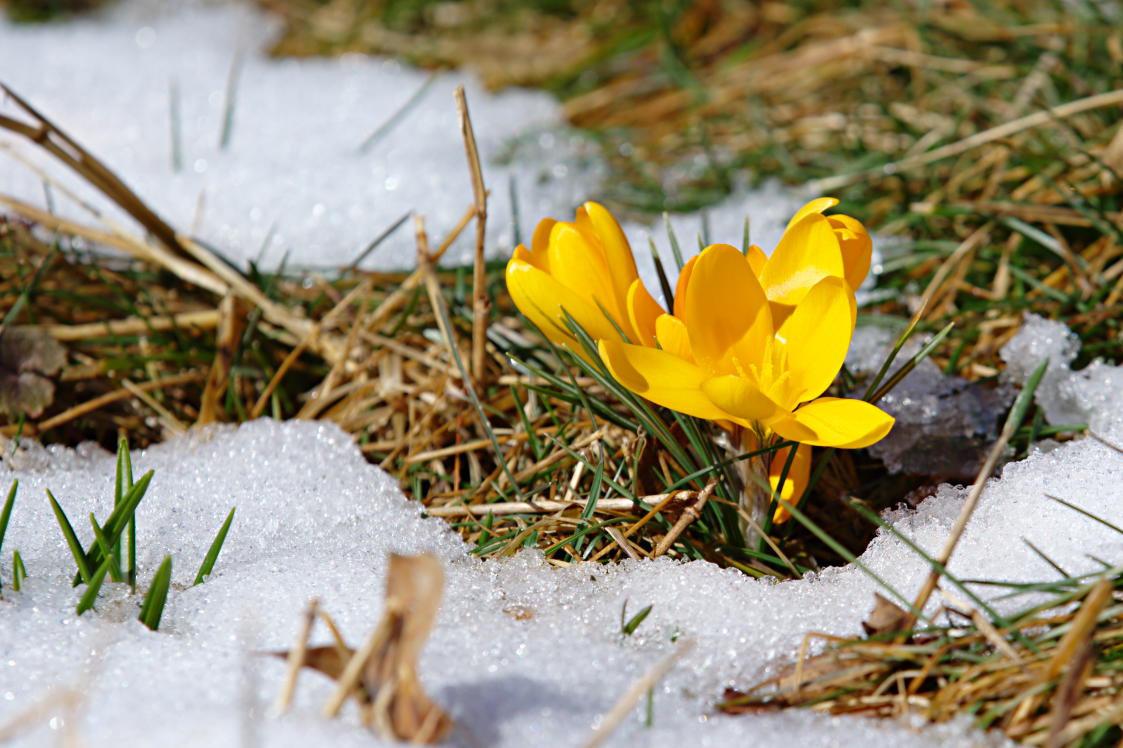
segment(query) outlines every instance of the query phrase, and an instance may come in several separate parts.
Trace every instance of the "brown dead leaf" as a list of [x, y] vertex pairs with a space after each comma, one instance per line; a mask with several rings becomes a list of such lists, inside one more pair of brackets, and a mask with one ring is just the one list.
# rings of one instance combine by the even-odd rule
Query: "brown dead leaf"
[[[273, 652], [275, 656], [289, 659], [294, 652], [297, 665], [318, 671], [337, 681], [337, 689], [324, 708], [325, 716], [335, 716], [346, 699], [354, 698], [359, 704], [363, 722], [385, 738], [420, 744], [439, 743], [453, 727], [453, 721], [426, 695], [418, 675], [418, 660], [436, 619], [443, 588], [443, 572], [440, 562], [433, 555], [403, 556], [392, 554], [390, 560], [383, 617], [363, 647], [357, 651], [345, 645], [340, 638], [329, 615], [310, 607], [309, 623], [298, 638], [298, 647], [292, 652]], [[311, 630], [311, 622], [318, 615], [337, 635], [336, 645], [306, 648], [302, 646]], [[287, 705], [290, 687], [283, 691], [282, 704]]]
[[38, 417], [54, 398], [55, 385], [51, 378], [63, 367], [66, 358], [65, 349], [44, 331], [33, 327], [20, 326], [0, 329], [0, 412], [15, 416], [22, 412], [32, 417]]
[[452, 727], [452, 721], [427, 695], [421, 685], [417, 671], [420, 654], [435, 622], [443, 588], [443, 571], [440, 563], [433, 555], [401, 556], [396, 554], [391, 556], [386, 593], [386, 606], [381, 627], [386, 626], [387, 634], [383, 642], [367, 661], [362, 677], [362, 683], [373, 697], [373, 718], [375, 727], [382, 733], [400, 740], [427, 743], [438, 743]]
[[904, 610], [878, 593], [874, 593], [875, 601], [874, 607], [867, 620], [861, 623], [867, 636], [875, 636], [903, 631], [907, 628], [909, 616]]

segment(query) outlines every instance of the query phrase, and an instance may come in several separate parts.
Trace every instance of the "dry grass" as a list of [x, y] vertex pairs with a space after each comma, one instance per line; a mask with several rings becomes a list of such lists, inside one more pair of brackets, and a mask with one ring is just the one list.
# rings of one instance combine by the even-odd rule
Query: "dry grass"
[[1123, 608], [1117, 590], [1122, 580], [1116, 568], [1091, 584], [1069, 580], [1055, 588], [1058, 598], [995, 624], [957, 600], [944, 609], [954, 624], [917, 631], [905, 642], [884, 635], [864, 640], [848, 640], [810, 635], [828, 642], [828, 651], [805, 660], [745, 693], [729, 691], [719, 708], [729, 713], [752, 713], [800, 705], [827, 713], [890, 717], [918, 714], [931, 721], [945, 722], [971, 713], [980, 727], [999, 729], [1011, 738], [1028, 745], [1061, 746], [1110, 746], [1120, 741], [1123, 718], [1120, 697], [1123, 687], [1120, 656], [1123, 651]]

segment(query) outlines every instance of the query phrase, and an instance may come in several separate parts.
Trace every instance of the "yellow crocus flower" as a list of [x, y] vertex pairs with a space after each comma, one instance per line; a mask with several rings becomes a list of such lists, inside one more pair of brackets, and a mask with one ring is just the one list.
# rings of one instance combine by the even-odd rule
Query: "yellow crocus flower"
[[[566, 328], [563, 309], [597, 341], [602, 360], [619, 383], [656, 404], [714, 422], [735, 434], [738, 448], [753, 450], [785, 440], [799, 442], [780, 497], [797, 501], [808, 481], [811, 445], [862, 448], [883, 438], [894, 420], [877, 407], [862, 401], [822, 396], [837, 376], [849, 346], [856, 317], [854, 291], [868, 274], [872, 244], [863, 226], [852, 217], [822, 214], [839, 202], [833, 198], [818, 198], [797, 211], [771, 257], [754, 245], [743, 254], [730, 245], [714, 244], [689, 261], [680, 274], [670, 315], [653, 299], [639, 279], [631, 249], [618, 223], [604, 207], [590, 201], [578, 209], [573, 224], [544, 219], [535, 230], [530, 251], [520, 244], [507, 266], [507, 285], [516, 306], [553, 341], [585, 355]], [[788, 458], [787, 448], [750, 463], [775, 491]], [[786, 512], [779, 511], [775, 521], [786, 519]]]
[[[826, 218], [814, 213], [800, 220], [785, 235], [785, 242], [801, 237], [809, 244], [791, 249], [805, 258], [806, 264], [789, 275], [774, 300], [754, 271], [753, 258], [726, 244], [710, 245], [699, 255], [680, 279], [674, 314], [659, 315], [655, 323], [658, 349], [606, 338], [599, 341], [600, 356], [614, 377], [632, 391], [660, 405], [704, 419], [742, 426], [742, 445], [750, 449], [786, 440], [800, 443], [782, 495], [785, 500], [798, 498], [806, 484], [810, 445], [860, 449], [886, 436], [895, 420], [874, 405], [858, 400], [823, 396], [839, 372], [852, 339], [857, 307], [842, 261], [841, 243]], [[774, 489], [788, 455], [776, 453], [761, 462]], [[780, 303], [780, 315], [772, 310]], [[823, 267], [841, 272], [822, 272]]]
[[573, 223], [544, 219], [536, 227], [529, 251], [523, 244], [517, 247], [506, 269], [507, 287], [516, 306], [551, 340], [583, 356], [584, 352], [567, 330], [563, 309], [594, 339], [623, 340], [616, 326], [630, 342], [654, 346], [656, 318], [665, 311], [651, 296], [639, 278], [631, 248], [619, 224], [603, 206], [587, 201], [577, 212]]

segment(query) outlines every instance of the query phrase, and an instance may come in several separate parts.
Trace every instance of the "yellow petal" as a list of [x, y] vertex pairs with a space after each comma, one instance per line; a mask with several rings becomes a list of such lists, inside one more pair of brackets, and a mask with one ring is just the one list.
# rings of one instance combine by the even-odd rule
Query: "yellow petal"
[[821, 197], [810, 201], [803, 206], [797, 211], [789, 222], [787, 229], [789, 229], [809, 214], [821, 214], [839, 204], [839, 200], [832, 197]]
[[549, 238], [553, 228], [557, 221], [551, 218], [543, 218], [537, 225], [533, 233], [530, 254], [532, 258], [531, 263], [545, 272], [550, 272], [548, 252]]
[[610, 276], [616, 286], [616, 291], [620, 298], [624, 298], [631, 284], [638, 276], [634, 257], [628, 241], [619, 224], [607, 209], [595, 202], [586, 202], [578, 212], [584, 211], [599, 239]]
[[717, 372], [719, 364], [738, 340], [745, 334], [767, 303], [764, 293], [745, 256], [730, 244], [715, 244], [706, 248], [698, 257], [685, 290], [685, 320], [695, 360]]
[[764, 371], [765, 363], [771, 357], [771, 349], [774, 343], [775, 324], [773, 320], [772, 307], [769, 303], [764, 303], [760, 308], [746, 332], [732, 346], [730, 352], [736, 359], [731, 368], [735, 371], [742, 371], [751, 366], [755, 366]]
[[785, 322], [795, 309], [795, 305], [785, 304], [770, 300], [769, 304], [774, 328], [777, 328]]
[[785, 353], [793, 402], [784, 402], [788, 408], [818, 397], [831, 385], [841, 368], [851, 341], [856, 306], [853, 293], [842, 279], [829, 277], [821, 280], [813, 287], [776, 332], [776, 341]]
[[812, 445], [843, 448], [861, 448], [877, 442], [887, 434], [894, 424], [893, 418], [872, 404], [857, 399], [833, 398], [820, 398], [801, 407], [790, 416], [771, 423], [770, 427], [784, 438]]
[[870, 268], [872, 249], [872, 241], [864, 226], [857, 220], [849, 216], [839, 214], [828, 217], [839, 240], [845, 272], [846, 281], [851, 288], [856, 290], [866, 278]]
[[761, 274], [761, 282], [767, 293], [769, 300], [790, 305], [796, 304], [818, 281], [827, 276], [844, 277], [844, 269], [838, 240], [828, 219], [816, 213], [809, 213], [785, 232], [779, 244], [768, 260]]
[[710, 420], [726, 419], [728, 415], [716, 407], [701, 391], [701, 384], [709, 375], [698, 366], [659, 349], [623, 343], [616, 340], [606, 339], [599, 341], [600, 356], [613, 377], [630, 390], [655, 403], [686, 414]]
[[550, 275], [574, 295], [582, 299], [595, 309], [600, 305], [623, 330], [629, 327], [624, 295], [616, 295], [613, 279], [609, 275], [602, 253], [587, 241], [584, 235], [571, 224], [558, 221], [552, 229], [548, 247]]
[[778, 406], [763, 393], [756, 384], [745, 378], [732, 375], [722, 375], [707, 379], [702, 385], [702, 390], [714, 405], [743, 422], [749, 423], [770, 420], [781, 412]]
[[681, 270], [676, 283], [676, 287], [673, 302], [673, 314], [680, 319], [685, 319], [685, 300], [686, 290], [695, 265], [699, 255], [695, 255], [688, 260]]
[[[811, 465], [811, 447], [806, 444], [798, 444], [790, 467], [780, 492], [780, 498], [789, 503], [799, 502], [808, 484]], [[787, 447], [773, 452], [769, 478], [774, 495], [780, 485], [780, 480], [792, 447]], [[787, 521], [791, 516], [789, 511], [782, 506], [778, 505], [772, 521], [777, 524]]]
[[658, 317], [655, 324], [657, 341], [663, 350], [685, 360], [693, 362], [694, 360], [685, 324], [678, 318], [669, 314], [663, 314]]
[[745, 253], [746, 257], [753, 272], [759, 278], [764, 266], [767, 261], [767, 256], [759, 246], [751, 245]]
[[507, 287], [512, 299], [521, 312], [535, 324], [548, 338], [556, 343], [567, 345], [580, 354], [581, 348], [567, 332], [563, 308], [595, 339], [604, 338], [619, 339], [619, 335], [601, 311], [572, 292], [551, 276], [523, 260], [513, 258], [507, 263], [506, 274]]
[[649, 293], [641, 280], [636, 278], [631, 284], [627, 292], [627, 307], [632, 330], [631, 341], [647, 346], [654, 346], [656, 333], [656, 321], [659, 316], [664, 314], [664, 310]]

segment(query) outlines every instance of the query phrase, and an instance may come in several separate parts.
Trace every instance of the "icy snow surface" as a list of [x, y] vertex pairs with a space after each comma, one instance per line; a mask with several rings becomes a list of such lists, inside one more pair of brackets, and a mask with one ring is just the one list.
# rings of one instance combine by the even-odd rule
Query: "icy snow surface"
[[[806, 712], [732, 718], [710, 714], [726, 683], [744, 686], [766, 673], [767, 662], [794, 653], [805, 630], [855, 634], [872, 601], [870, 582], [854, 569], [831, 570], [818, 579], [772, 586], [705, 563], [657, 562], [551, 569], [532, 551], [505, 561], [480, 562], [440, 520], [424, 519], [384, 473], [366, 463], [346, 435], [330, 424], [264, 421], [202, 433], [134, 455], [137, 471], [155, 469], [155, 478], [139, 512], [141, 577], [145, 585], [166, 552], [175, 558], [174, 585], [159, 634], [136, 623], [137, 602], [112, 584], [94, 612], [75, 618], [76, 590], [69, 585], [73, 565], [43, 494], [49, 486], [73, 519], [107, 513], [114, 466], [111, 456], [70, 452], [18, 454], [15, 463], [42, 468], [19, 470], [20, 489], [5, 549], [20, 549], [30, 575], [22, 592], [7, 590], [0, 606], [0, 726], [59, 686], [80, 688], [83, 704], [68, 726], [89, 745], [236, 745], [247, 729], [269, 746], [375, 743], [351, 714], [334, 723], [318, 716], [331, 684], [316, 673], [303, 676], [294, 712], [278, 720], [266, 714], [283, 674], [283, 662], [251, 653], [289, 647], [308, 599], [319, 597], [355, 645], [367, 636], [379, 613], [387, 552], [433, 551], [447, 566], [446, 599], [421, 665], [424, 684], [461, 725], [453, 745], [578, 745], [629, 684], [674, 648], [672, 636], [697, 644], [656, 690], [653, 727], [644, 728], [640, 708], [617, 733], [612, 745], [923, 745], [968, 745], [982, 739], [957, 726], [915, 732], [904, 725], [822, 717]], [[893, 582], [913, 588], [920, 568], [899, 546], [882, 538], [865, 558]], [[204, 585], [187, 588], [216, 528], [234, 504], [237, 516], [213, 575]], [[619, 635], [620, 611], [626, 600], [632, 612], [653, 603], [652, 614], [629, 639]], [[57, 721], [23, 735], [24, 746], [50, 743], [66, 725], [64, 712]], [[947, 526], [943, 513], [917, 525], [929, 544], [941, 538]]]
[[[18, 744], [45, 745], [69, 728], [88, 744], [235, 745], [247, 734], [270, 746], [377, 744], [349, 715], [333, 723], [318, 716], [331, 684], [314, 673], [303, 677], [293, 712], [279, 719], [267, 713], [283, 672], [282, 662], [252, 653], [289, 647], [308, 599], [319, 597], [353, 644], [363, 640], [378, 617], [387, 553], [431, 551], [445, 563], [447, 596], [421, 664], [423, 683], [460, 724], [453, 745], [577, 745], [629, 684], [685, 639], [696, 645], [655, 690], [653, 726], [645, 728], [640, 707], [614, 735], [611, 745], [960, 745], [1001, 744], [961, 726], [925, 727], [818, 716], [806, 711], [735, 717], [714, 715], [711, 706], [727, 685], [745, 686], [774, 671], [772, 664], [794, 655], [805, 631], [856, 636], [877, 586], [856, 567], [833, 568], [803, 580], [770, 585], [703, 562], [628, 562], [618, 565], [551, 568], [533, 551], [500, 561], [479, 561], [440, 520], [423, 519], [385, 473], [367, 464], [346, 435], [328, 423], [262, 421], [200, 432], [135, 455], [136, 469], [156, 474], [139, 514], [141, 578], [145, 584], [166, 552], [175, 558], [174, 585], [159, 634], [136, 623], [137, 602], [111, 584], [95, 611], [76, 619], [73, 611], [79, 592], [69, 586], [72, 564], [43, 494], [49, 486], [72, 518], [107, 514], [114, 460], [96, 450], [46, 450], [32, 444], [3, 461], [0, 486], [19, 476], [20, 491], [4, 548], [21, 550], [30, 575], [22, 592], [7, 590], [0, 606], [0, 726], [62, 686], [79, 688], [82, 706], [68, 715], [57, 708]], [[1123, 522], [1123, 457], [1092, 439], [1080, 439], [1006, 466], [1002, 479], [992, 480], [950, 566], [961, 577], [1034, 581], [1054, 572], [1021, 541], [1027, 537], [1073, 574], [1097, 569], [1093, 556], [1119, 562], [1119, 543], [1113, 531], [1043, 497], [1056, 494], [1114, 523]], [[946, 486], [917, 509], [889, 512], [892, 522], [932, 553], [941, 546], [965, 496], [965, 489]], [[924, 564], [892, 535], [879, 534], [861, 560], [889, 583], [911, 596], [925, 573]], [[1107, 439], [1123, 444], [1123, 390], [1115, 385], [1121, 369], [1100, 366], [1101, 375], [1084, 386], [1079, 403], [1097, 403], [1091, 426]], [[1029, 369], [1060, 332], [1031, 322], [1005, 352], [1013, 370]], [[232, 505], [237, 516], [213, 576], [202, 586], [187, 588], [214, 532]], [[631, 612], [651, 603], [653, 611], [630, 639], [619, 635], [620, 611], [626, 601]]]
[[[558, 104], [547, 93], [513, 90], [490, 95], [472, 76], [442, 72], [391, 129], [364, 154], [359, 146], [424, 86], [429, 75], [392, 60], [354, 55], [331, 59], [269, 59], [264, 51], [277, 31], [277, 22], [248, 4], [133, 0], [112, 6], [99, 16], [46, 25], [17, 26], [0, 17], [0, 69], [3, 81], [103, 161], [174, 227], [203, 239], [237, 265], [260, 257], [264, 266], [276, 266], [287, 254], [290, 266], [338, 266], [351, 262], [372, 240], [409, 210], [423, 213], [435, 242], [450, 230], [471, 203], [470, 181], [452, 93], [458, 83], [465, 85], [489, 190], [488, 252], [506, 257], [515, 242], [510, 194], [516, 191], [521, 235], [527, 238], [540, 217], [570, 219], [577, 204], [593, 198], [604, 173], [588, 143], [562, 125]], [[752, 212], [754, 241], [769, 251], [800, 201], [776, 188], [737, 195], [708, 212], [711, 241], [740, 242], [745, 212]], [[39, 167], [76, 194], [127, 224], [132, 223], [77, 177], [23, 139], [2, 132], [0, 145]], [[42, 177], [0, 150], [0, 192], [41, 205], [46, 201]], [[384, 270], [413, 267], [416, 254], [412, 226], [407, 221], [363, 265]], [[658, 288], [647, 250], [647, 235], [654, 234], [670, 271], [674, 266], [661, 222], [654, 227], [628, 226], [651, 289]], [[698, 214], [672, 219], [686, 255], [692, 254], [703, 225]], [[57, 188], [50, 189], [51, 205], [60, 214], [90, 224], [96, 220]], [[220, 148], [231, 70], [240, 54], [229, 146]], [[475, 235], [468, 230], [446, 255], [449, 263], [469, 260]], [[14, 116], [19, 110], [9, 101], [0, 110]], [[172, 168], [177, 142], [180, 168]]]

